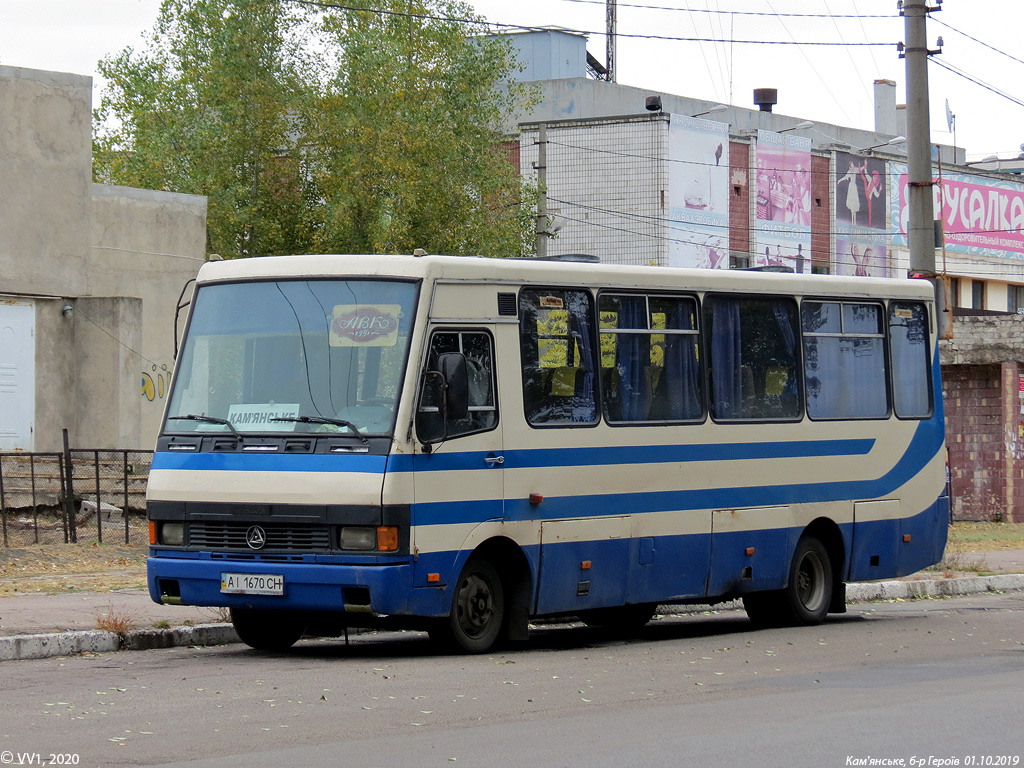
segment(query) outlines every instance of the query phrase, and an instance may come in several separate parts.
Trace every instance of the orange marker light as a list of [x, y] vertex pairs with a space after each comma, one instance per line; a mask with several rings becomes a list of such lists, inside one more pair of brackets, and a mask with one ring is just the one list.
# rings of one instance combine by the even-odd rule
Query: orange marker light
[[427, 576], [427, 583], [440, 583], [440, 573], [429, 573]]
[[544, 500], [544, 495], [536, 493], [531, 493], [529, 496], [529, 500], [530, 504], [535, 505], [541, 504]]
[[377, 528], [377, 547], [379, 551], [397, 551], [399, 540], [398, 528], [394, 526], [381, 526]]
[[748, 556], [752, 556], [755, 552], [755, 548], [753, 547], [750, 547], [746, 548], [745, 553]]
[[590, 570], [592, 566], [592, 562], [588, 560], [581, 562], [581, 569], [584, 570]]
[[150, 545], [156, 545], [157, 541], [157, 537], [156, 528], [157, 525], [155, 521], [151, 520], [149, 522], [149, 541]]
[[903, 542], [910, 542], [912, 538], [910, 534], [904, 534], [903, 537]]

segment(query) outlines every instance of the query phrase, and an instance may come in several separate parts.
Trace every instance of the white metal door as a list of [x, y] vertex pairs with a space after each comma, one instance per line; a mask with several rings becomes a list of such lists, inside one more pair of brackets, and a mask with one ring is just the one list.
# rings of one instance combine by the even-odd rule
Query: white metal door
[[35, 399], [35, 309], [33, 302], [12, 300], [0, 300], [0, 451], [33, 450]]

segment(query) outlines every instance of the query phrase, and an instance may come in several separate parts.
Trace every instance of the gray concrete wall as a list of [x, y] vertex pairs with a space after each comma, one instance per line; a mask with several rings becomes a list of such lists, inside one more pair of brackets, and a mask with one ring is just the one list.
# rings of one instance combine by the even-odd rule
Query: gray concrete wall
[[957, 317], [954, 321], [952, 340], [940, 342], [940, 365], [978, 365], [1010, 363], [1024, 360], [1024, 315], [1007, 315]]
[[[137, 442], [123, 447], [151, 449], [155, 441], [173, 367], [175, 309], [183, 288], [197, 273], [205, 258], [207, 200], [203, 197], [96, 184], [92, 188], [92, 247], [88, 291], [91, 295], [132, 296], [141, 299], [141, 328], [135, 361], [135, 395], [139, 424]], [[178, 329], [183, 329], [184, 311]]]
[[[100, 185], [91, 183], [91, 77], [0, 66], [0, 179], [5, 183], [0, 199], [0, 294], [35, 302], [35, 417], [31, 451], [60, 450], [62, 428], [69, 428], [73, 447], [152, 449], [168, 385], [173, 351], [174, 308], [184, 284], [196, 274], [204, 259], [206, 243], [206, 198]], [[68, 316], [61, 311], [66, 304], [74, 309]]]
[[91, 78], [72, 75], [0, 66], [0, 176], [5, 186], [0, 198], [0, 292], [58, 295], [79, 295], [83, 290], [89, 252], [88, 227], [91, 174]]
[[72, 435], [73, 445], [84, 448], [136, 448], [140, 441], [139, 356], [136, 351], [142, 344], [143, 302], [139, 298], [116, 297], [82, 297], [75, 302], [75, 355], [76, 385], [74, 391], [77, 417]]

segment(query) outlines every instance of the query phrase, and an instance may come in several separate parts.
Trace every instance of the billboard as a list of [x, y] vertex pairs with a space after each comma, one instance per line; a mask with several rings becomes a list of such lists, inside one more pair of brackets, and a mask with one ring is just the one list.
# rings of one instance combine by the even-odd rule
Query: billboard
[[752, 266], [780, 266], [792, 268], [796, 272], [810, 272], [811, 221], [811, 139], [759, 129], [757, 141], [756, 168], [757, 241]]
[[[946, 250], [969, 255], [1020, 261], [1024, 261], [1024, 184], [1019, 182], [960, 174], [943, 174], [940, 182], [934, 186], [934, 209], [936, 218], [941, 218]], [[909, 195], [907, 165], [894, 163], [889, 165], [892, 178], [896, 180], [890, 199], [890, 213], [894, 244], [907, 246], [907, 229], [909, 218]]]
[[886, 162], [880, 158], [837, 152], [835, 156], [835, 183], [833, 192], [836, 206], [836, 235], [835, 274], [884, 277], [889, 275], [889, 261], [887, 247], [888, 204]]
[[729, 124], [671, 114], [669, 126], [669, 220], [668, 225], [669, 247], [669, 266], [729, 269]]

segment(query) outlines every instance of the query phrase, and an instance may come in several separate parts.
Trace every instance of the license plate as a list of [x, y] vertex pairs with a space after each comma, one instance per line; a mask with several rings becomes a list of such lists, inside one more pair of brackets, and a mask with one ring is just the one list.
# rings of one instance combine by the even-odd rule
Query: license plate
[[221, 573], [221, 593], [253, 595], [283, 595], [284, 580], [283, 575], [272, 574]]

